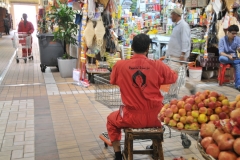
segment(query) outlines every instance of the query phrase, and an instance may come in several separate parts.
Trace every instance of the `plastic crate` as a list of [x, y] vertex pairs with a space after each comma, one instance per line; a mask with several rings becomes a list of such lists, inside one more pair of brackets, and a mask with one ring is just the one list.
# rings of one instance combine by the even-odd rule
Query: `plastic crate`
[[220, 64], [219, 59], [219, 57], [217, 56], [205, 58], [202, 56], [200, 56], [200, 63], [201, 67], [211, 67], [216, 68], [214, 67], [218, 68]]
[[123, 105], [121, 98], [120, 90], [118, 86], [110, 84], [110, 74], [112, 73], [107, 73], [105, 74], [96, 74], [94, 75], [95, 87], [95, 100], [110, 108], [118, 108], [122, 105]]

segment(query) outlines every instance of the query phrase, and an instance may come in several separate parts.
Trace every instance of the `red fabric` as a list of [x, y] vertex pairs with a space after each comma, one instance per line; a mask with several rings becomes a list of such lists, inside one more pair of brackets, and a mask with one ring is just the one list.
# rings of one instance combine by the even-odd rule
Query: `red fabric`
[[129, 60], [123, 60], [119, 61], [114, 65], [111, 77], [110, 83], [116, 85], [120, 86], [121, 97], [124, 105], [123, 110], [123, 119], [120, 114], [120, 111], [116, 111], [110, 114], [107, 118], [107, 128], [109, 136], [111, 142], [118, 141], [121, 139], [121, 128], [137, 128], [156, 127], [160, 127], [161, 123], [158, 121], [157, 116], [162, 107], [162, 103], [163, 97], [160, 92], [159, 89], [161, 85], [174, 83], [177, 79], [177, 74], [161, 61], [154, 61], [149, 59], [143, 55], [136, 54]]
[[[28, 21], [27, 21], [25, 26], [24, 21], [21, 21], [18, 26], [18, 32], [23, 32], [32, 34], [34, 32], [34, 28], [32, 23]], [[32, 51], [32, 47], [27, 49], [25, 48], [23, 48], [22, 51], [22, 57], [27, 57], [27, 55], [30, 56]]]

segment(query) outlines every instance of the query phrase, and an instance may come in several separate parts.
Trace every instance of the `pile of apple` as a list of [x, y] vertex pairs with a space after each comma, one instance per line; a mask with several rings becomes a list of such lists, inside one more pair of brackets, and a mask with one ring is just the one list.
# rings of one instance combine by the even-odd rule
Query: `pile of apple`
[[[199, 130], [201, 126], [201, 124], [204, 124], [210, 121], [213, 121], [221, 119], [225, 119], [229, 118], [230, 115], [229, 115], [231, 111], [235, 109], [234, 104], [236, 103], [230, 103], [227, 97], [218, 93], [213, 91], [206, 90], [203, 92], [198, 92], [194, 95], [188, 96], [184, 96], [181, 100], [177, 100], [175, 99], [171, 100], [169, 104], [165, 104], [161, 110], [160, 113], [160, 117], [161, 121], [168, 125], [172, 127], [177, 127], [178, 129], [195, 130]], [[239, 105], [240, 107], [240, 102]]]
[[238, 95], [235, 102], [234, 102], [232, 107], [236, 108], [230, 112], [230, 116], [229, 118], [220, 120], [212, 121], [207, 124], [202, 125], [201, 127], [200, 134], [202, 138], [201, 143], [202, 146], [207, 154], [211, 155], [214, 158], [220, 160], [240, 160], [240, 95]]

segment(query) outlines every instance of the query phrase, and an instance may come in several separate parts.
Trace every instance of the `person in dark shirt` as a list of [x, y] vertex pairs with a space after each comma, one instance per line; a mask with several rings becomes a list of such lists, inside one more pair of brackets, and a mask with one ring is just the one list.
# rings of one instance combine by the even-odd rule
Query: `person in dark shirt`
[[220, 55], [219, 59], [220, 63], [225, 64], [231, 64], [234, 66], [235, 72], [235, 88], [239, 90], [240, 92], [240, 60], [237, 52], [240, 52], [240, 37], [237, 36], [237, 35], [239, 31], [239, 27], [236, 25], [231, 25], [228, 29], [227, 35], [219, 40], [219, 55]]
[[6, 35], [10, 35], [9, 31], [10, 29], [10, 23], [7, 13], [4, 19], [4, 23], [5, 31]]

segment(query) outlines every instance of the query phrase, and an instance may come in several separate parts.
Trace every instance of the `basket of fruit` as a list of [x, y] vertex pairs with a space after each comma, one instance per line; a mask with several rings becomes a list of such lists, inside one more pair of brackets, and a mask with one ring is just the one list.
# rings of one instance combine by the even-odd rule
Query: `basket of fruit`
[[[168, 127], [179, 132], [184, 133], [190, 136], [196, 140], [198, 140], [198, 134], [203, 125], [211, 121], [215, 121], [221, 119], [226, 119], [230, 117], [230, 112], [236, 108], [232, 107], [234, 102], [229, 102], [228, 98], [223, 95], [213, 91], [207, 90], [203, 92], [198, 92], [194, 95], [188, 96], [184, 96], [181, 100], [173, 99], [169, 103], [164, 105], [160, 112], [160, 120]], [[184, 145], [187, 141], [189, 144], [189, 140], [185, 137], [181, 136], [184, 148], [189, 148], [191, 144], [187, 145]], [[240, 102], [239, 105], [240, 107]], [[171, 135], [171, 130], [170, 133]]]
[[200, 132], [200, 137], [197, 145], [198, 149], [202, 155], [206, 160], [240, 160], [240, 95], [236, 96], [236, 101], [228, 103], [228, 108], [235, 108], [231, 111], [229, 111], [229, 117], [222, 119], [219, 117], [217, 120], [211, 121], [206, 124], [202, 125]]

